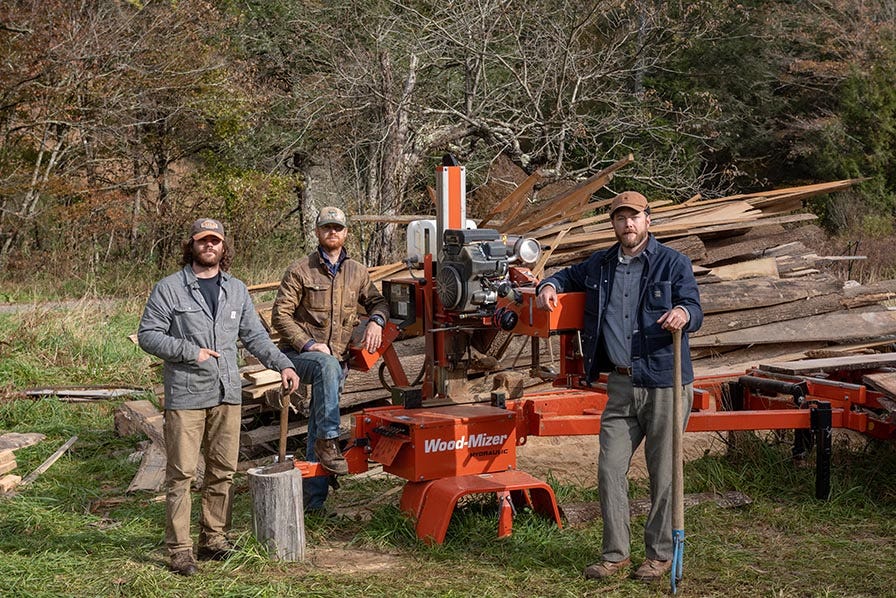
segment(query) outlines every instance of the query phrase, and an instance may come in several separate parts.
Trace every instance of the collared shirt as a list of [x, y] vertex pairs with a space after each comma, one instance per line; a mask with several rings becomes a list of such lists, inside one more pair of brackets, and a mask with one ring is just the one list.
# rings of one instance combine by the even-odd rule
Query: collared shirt
[[347, 257], [347, 253], [343, 247], [335, 264], [330, 261], [328, 256], [324, 251], [322, 247], [318, 246], [317, 250], [321, 257], [322, 261], [327, 267], [331, 275], [335, 277], [338, 272], [340, 267]]
[[615, 274], [606, 312], [602, 337], [610, 361], [617, 366], [630, 367], [632, 363], [631, 353], [632, 335], [638, 333], [638, 321], [637, 312], [640, 286], [644, 263], [640, 253], [636, 256], [627, 256], [619, 249]]

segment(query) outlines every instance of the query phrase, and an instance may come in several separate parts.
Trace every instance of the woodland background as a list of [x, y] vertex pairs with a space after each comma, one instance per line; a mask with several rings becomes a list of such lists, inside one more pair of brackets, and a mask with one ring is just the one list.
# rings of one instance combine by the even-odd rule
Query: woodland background
[[[864, 183], [810, 205], [840, 244], [859, 242], [891, 254], [896, 193], [896, 0], [843, 1], [475, 0], [459, 3], [427, 1], [197, 0], [4, 0], [0, 5], [0, 283], [45, 278], [99, 292], [119, 293], [134, 279], [154, 278], [176, 266], [182, 234], [195, 217], [209, 215], [225, 220], [237, 248], [239, 272], [258, 264], [281, 268], [308, 247], [311, 222], [321, 204], [342, 204], [350, 214], [433, 214], [427, 189], [444, 152], [452, 152], [468, 170], [468, 216], [482, 215], [497, 199], [477, 192], [496, 178], [494, 165], [507, 159], [526, 172], [542, 169], [548, 183], [580, 180], [632, 152], [636, 162], [618, 173], [601, 197], [634, 188], [654, 199], [684, 200], [698, 193], [706, 197], [836, 179], [868, 177]], [[400, 225], [370, 221], [353, 225], [353, 252], [370, 265], [402, 258], [404, 238]]]

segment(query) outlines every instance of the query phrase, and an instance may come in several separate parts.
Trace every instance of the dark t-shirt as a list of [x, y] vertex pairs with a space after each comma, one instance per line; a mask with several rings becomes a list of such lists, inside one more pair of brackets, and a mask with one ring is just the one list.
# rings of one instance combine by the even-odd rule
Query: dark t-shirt
[[218, 300], [220, 289], [220, 283], [221, 277], [220, 272], [215, 276], [207, 279], [197, 278], [200, 292], [205, 300], [210, 309], [213, 319], [215, 318], [218, 306]]

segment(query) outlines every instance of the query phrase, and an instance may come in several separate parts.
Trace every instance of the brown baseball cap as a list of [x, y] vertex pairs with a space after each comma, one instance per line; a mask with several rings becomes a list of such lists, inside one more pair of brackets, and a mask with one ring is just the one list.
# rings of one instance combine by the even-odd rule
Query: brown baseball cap
[[626, 191], [613, 198], [609, 214], [612, 216], [617, 209], [625, 207], [635, 210], [637, 212], [642, 212], [648, 210], [648, 201], [645, 196], [635, 191]]
[[343, 211], [337, 207], [325, 206], [319, 212], [316, 220], [315, 227], [318, 228], [330, 224], [334, 224], [347, 227], [346, 217]]
[[190, 233], [191, 239], [196, 240], [209, 236], [214, 236], [223, 240], [225, 237], [224, 228], [221, 222], [217, 220], [209, 218], [200, 218], [194, 222], [191, 228]]

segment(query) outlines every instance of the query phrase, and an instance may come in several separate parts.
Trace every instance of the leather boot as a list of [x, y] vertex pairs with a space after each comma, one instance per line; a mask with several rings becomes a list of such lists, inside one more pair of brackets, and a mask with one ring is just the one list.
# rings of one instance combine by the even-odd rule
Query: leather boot
[[334, 474], [343, 475], [348, 474], [348, 468], [347, 463], [340, 450], [338, 439], [321, 439], [319, 438], [315, 440], [314, 450], [319, 462], [328, 471]]

